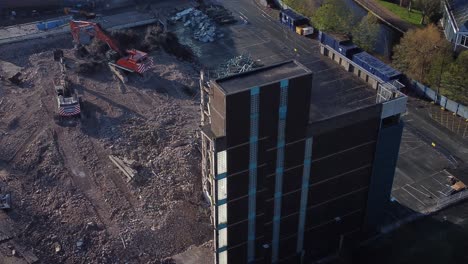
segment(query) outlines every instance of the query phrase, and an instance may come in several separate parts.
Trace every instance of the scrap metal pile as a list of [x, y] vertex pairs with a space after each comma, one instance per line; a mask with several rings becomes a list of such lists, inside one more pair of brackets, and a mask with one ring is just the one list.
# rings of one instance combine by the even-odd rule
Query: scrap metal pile
[[193, 31], [193, 38], [202, 42], [213, 42], [216, 37], [222, 37], [225, 35], [223, 33], [219, 33], [216, 27], [215, 22], [219, 25], [223, 25], [235, 23], [236, 20], [229, 11], [220, 6], [214, 5], [207, 8], [204, 8], [203, 11], [193, 8], [189, 8], [175, 14], [172, 18], [173, 21], [181, 21], [184, 23], [184, 27], [190, 27]]
[[192, 8], [188, 8], [176, 14], [171, 20], [177, 21], [182, 20], [184, 23], [184, 27], [188, 27], [192, 28], [193, 32], [193, 38], [200, 41], [205, 42], [214, 42], [216, 35], [216, 27], [211, 19], [205, 14], [201, 11], [197, 9]]
[[261, 66], [258, 62], [254, 61], [249, 54], [243, 54], [233, 58], [229, 60], [225, 63], [221, 65], [215, 70], [210, 73], [210, 77], [217, 79], [248, 71]]

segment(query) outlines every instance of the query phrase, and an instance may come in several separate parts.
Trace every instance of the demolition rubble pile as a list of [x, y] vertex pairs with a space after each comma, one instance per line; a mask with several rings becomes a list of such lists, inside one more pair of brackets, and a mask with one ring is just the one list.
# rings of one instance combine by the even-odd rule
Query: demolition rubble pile
[[202, 42], [213, 42], [216, 36], [223, 37], [223, 33], [217, 34], [217, 30], [215, 25], [208, 15], [205, 14], [201, 11], [197, 9], [192, 8], [188, 8], [176, 14], [172, 19], [174, 21], [181, 21], [184, 23], [184, 27], [190, 27], [193, 31], [193, 38]]
[[[57, 124], [54, 119], [57, 109], [54, 93], [53, 80], [60, 71], [50, 46], [62, 49], [70, 69], [78, 66], [82, 59], [76, 57], [69, 38], [56, 37], [50, 39], [4, 46], [0, 59], [21, 66], [22, 86], [21, 90], [7, 79], [10, 75], [0, 78], [0, 189], [0, 205], [2, 194], [11, 193], [12, 201], [11, 212], [8, 216], [15, 226], [15, 237], [0, 245], [0, 263], [34, 263], [16, 261], [26, 254], [10, 243], [14, 241], [32, 252], [43, 263], [163, 263], [164, 259], [184, 251], [190, 246], [203, 244], [212, 237], [208, 208], [203, 204], [199, 169], [200, 157], [197, 135], [198, 121], [198, 103], [185, 90], [196, 85], [195, 78], [199, 74], [192, 63], [179, 60], [162, 49], [158, 49], [151, 55], [158, 58], [158, 63], [148, 73], [148, 78], [130, 77], [122, 92], [119, 88], [119, 83], [105, 67], [96, 68], [89, 76], [70, 70], [68, 76], [83, 96], [85, 117], [79, 120], [71, 120], [64, 125]], [[17, 250], [11, 261], [4, 256], [13, 254], [7, 245]], [[10, 251], [2, 251], [2, 244]], [[154, 39], [161, 35], [153, 34]]]

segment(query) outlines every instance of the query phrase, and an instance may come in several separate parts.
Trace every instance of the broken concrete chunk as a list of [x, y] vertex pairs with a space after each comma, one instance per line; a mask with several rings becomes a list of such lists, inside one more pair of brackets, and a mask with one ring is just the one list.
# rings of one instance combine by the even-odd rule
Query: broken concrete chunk
[[59, 253], [61, 250], [61, 245], [57, 242], [56, 241], [53, 245], [54, 247], [55, 253]]
[[172, 19], [175, 20], [180, 20], [180, 18], [184, 17], [191, 13], [194, 9], [195, 8], [189, 8], [187, 9], [186, 9], [176, 14]]
[[84, 244], [84, 243], [83, 239], [81, 239], [76, 242], [76, 246], [81, 249], [81, 248]]
[[111, 155], [110, 154], [109, 158], [121, 171], [128, 179], [127, 181], [131, 181], [135, 176], [137, 173], [137, 171], [131, 168], [128, 163], [127, 163], [123, 160], [115, 156]]

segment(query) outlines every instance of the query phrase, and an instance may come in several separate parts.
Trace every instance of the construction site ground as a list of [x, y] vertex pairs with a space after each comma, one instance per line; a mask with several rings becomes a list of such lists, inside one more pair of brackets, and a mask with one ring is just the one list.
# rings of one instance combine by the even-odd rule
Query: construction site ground
[[[144, 78], [131, 75], [128, 84], [121, 85], [106, 67], [96, 68], [90, 75], [79, 75], [72, 70], [77, 64], [69, 35], [1, 46], [0, 59], [22, 67], [22, 83], [18, 86], [2, 79], [0, 85], [0, 189], [12, 193], [14, 208], [0, 216], [7, 221], [0, 231], [0, 263], [32, 263], [31, 258], [26, 258], [27, 254], [36, 256], [40, 263], [157, 263], [194, 245], [201, 245], [210, 240], [212, 235], [208, 210], [202, 199], [199, 168], [200, 158], [197, 135], [199, 116], [198, 98], [194, 98], [198, 89], [198, 69], [192, 64], [181, 61], [161, 51], [151, 53], [157, 63]], [[66, 63], [70, 68], [68, 76], [84, 102], [84, 118], [57, 123], [53, 80], [60, 72], [58, 63], [53, 60], [53, 48], [62, 48], [65, 52]], [[109, 154], [130, 160], [139, 173], [130, 183], [109, 158]]]

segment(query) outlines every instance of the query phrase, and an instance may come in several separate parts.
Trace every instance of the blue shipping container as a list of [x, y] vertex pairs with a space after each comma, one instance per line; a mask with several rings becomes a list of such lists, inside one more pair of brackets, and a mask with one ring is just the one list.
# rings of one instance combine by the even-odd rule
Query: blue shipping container
[[359, 51], [359, 49], [356, 45], [352, 44], [352, 43], [348, 37], [344, 35], [334, 35], [325, 33], [321, 32], [323, 33], [319, 36], [320, 43], [327, 45], [332, 48], [339, 53], [351, 59], [351, 56]]
[[372, 56], [366, 52], [360, 52], [352, 56], [352, 61], [362, 67], [366, 70], [375, 75], [382, 80], [386, 82], [397, 79], [401, 76], [401, 72], [398, 71]]
[[335, 50], [337, 49], [337, 44], [335, 39], [327, 34], [322, 32], [320, 40], [321, 43], [327, 45]]
[[62, 26], [63, 25], [69, 22], [68, 21], [68, 20], [63, 19], [65, 20], [57, 20], [41, 22], [37, 24], [36, 25], [39, 30], [46, 30], [51, 29]]
[[338, 52], [343, 55], [350, 59], [353, 57], [351, 56], [361, 51], [360, 48], [353, 44], [354, 43], [348, 42], [350, 43], [338, 44]]
[[279, 19], [281, 23], [287, 26], [292, 30], [294, 31], [296, 30], [296, 26], [307, 25], [309, 24], [309, 19], [301, 15], [296, 13], [290, 9], [286, 9], [281, 11], [279, 15]]

